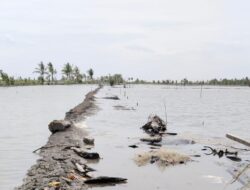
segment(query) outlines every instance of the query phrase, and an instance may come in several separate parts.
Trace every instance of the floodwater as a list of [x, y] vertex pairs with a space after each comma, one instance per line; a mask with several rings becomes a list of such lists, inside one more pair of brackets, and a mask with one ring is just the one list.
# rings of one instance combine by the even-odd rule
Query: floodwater
[[47, 126], [48, 126], [49, 122], [55, 119], [63, 119], [66, 112], [83, 101], [85, 94], [91, 90], [96, 88], [96, 86], [90, 85], [74, 85], [70, 86], [40, 86], [20, 87], [0, 88], [0, 130], [1, 128], [0, 137], [0, 190], [9, 190], [21, 184], [26, 172], [38, 157], [31, 152], [45, 144], [50, 133]]
[[[98, 171], [92, 174], [95, 176], [110, 176], [123, 177], [128, 179], [128, 183], [115, 186], [97, 187], [92, 189], [114, 190], [112, 189], [140, 189], [147, 190], [160, 189], [164, 190], [168, 189], [185, 190], [201, 189], [206, 190], [232, 190], [239, 189], [244, 185], [238, 181], [231, 184], [233, 177], [229, 172], [238, 167], [238, 163], [232, 161], [224, 157], [220, 158], [217, 156], [208, 156], [202, 150], [204, 145], [225, 149], [232, 145], [236, 147], [248, 148], [225, 138], [225, 133], [233, 133], [250, 141], [250, 87], [202, 87], [185, 87], [138, 85], [132, 86], [129, 88], [115, 88], [105, 87], [97, 95], [97, 103], [100, 109], [97, 114], [88, 118], [84, 123], [91, 136], [95, 138], [95, 148], [91, 151], [96, 151], [101, 154], [102, 159], [97, 163], [90, 165]], [[190, 155], [199, 155], [202, 157], [192, 157], [193, 161], [183, 165], [165, 167], [159, 167], [154, 164], [149, 164], [145, 166], [137, 166], [133, 159], [142, 152], [151, 150], [147, 144], [140, 142], [140, 138], [145, 136], [140, 127], [147, 122], [147, 119], [150, 114], [157, 114], [163, 119], [167, 118], [169, 132], [178, 132], [178, 137], [168, 136], [164, 137], [163, 144], [164, 148], [173, 150]], [[244, 163], [249, 162], [250, 152], [242, 151], [238, 153]], [[112, 100], [102, 99], [104, 96], [118, 95], [121, 100]], [[195, 140], [196, 144], [185, 144], [186, 140]], [[125, 106], [128, 110], [117, 109], [113, 106]], [[127, 146], [137, 144], [140, 148], [134, 149]], [[178, 142], [185, 142], [178, 145], [175, 144]]]
[[[232, 133], [250, 140], [250, 120], [249, 116], [250, 110], [250, 88], [236, 87], [203, 87], [202, 91], [199, 87], [186, 87], [139, 85], [131, 85], [128, 89], [105, 87], [98, 92], [96, 102], [100, 109], [96, 114], [89, 117], [79, 125], [84, 127], [95, 140], [95, 147], [91, 150], [99, 152], [102, 158], [98, 163], [91, 163], [90, 166], [98, 170], [91, 175], [98, 176], [103, 175], [108, 176], [123, 177], [128, 179], [128, 183], [115, 186], [97, 187], [92, 189], [112, 190], [117, 189], [141, 189], [145, 190], [162, 189], [191, 190], [195, 189], [212, 190], [235, 190], [243, 186], [238, 182], [231, 184], [232, 176], [229, 171], [234, 167], [238, 167], [238, 164], [226, 158], [219, 158], [215, 156], [208, 156], [201, 150], [205, 144], [226, 149], [224, 145], [231, 145], [242, 148], [247, 148], [224, 138], [226, 133]], [[12, 189], [20, 184], [30, 166], [34, 164], [38, 157], [31, 151], [45, 144], [50, 133], [47, 128], [48, 123], [54, 119], [62, 119], [67, 111], [81, 102], [87, 92], [95, 88], [95, 86], [87, 85], [77, 85], [73, 86], [45, 86], [0, 88], [0, 120], [1, 124], [0, 143], [0, 189], [8, 190]], [[177, 132], [178, 136], [165, 136], [162, 143], [164, 148], [173, 150], [190, 155], [198, 154], [202, 157], [192, 157], [193, 161], [183, 165], [165, 167], [159, 167], [154, 164], [138, 167], [133, 159], [135, 155], [145, 151], [149, 151], [149, 145], [140, 142], [140, 138], [146, 136], [140, 128], [146, 122], [149, 114], [156, 114], [165, 120], [167, 118], [169, 132]], [[239, 155], [245, 163], [249, 159], [250, 153], [242, 151]], [[119, 96], [121, 100], [107, 100], [102, 97], [113, 95]], [[196, 144], [184, 144], [190, 139], [196, 141]], [[128, 110], [117, 109], [113, 106], [125, 106]], [[137, 144], [140, 148], [132, 149], [127, 146]]]

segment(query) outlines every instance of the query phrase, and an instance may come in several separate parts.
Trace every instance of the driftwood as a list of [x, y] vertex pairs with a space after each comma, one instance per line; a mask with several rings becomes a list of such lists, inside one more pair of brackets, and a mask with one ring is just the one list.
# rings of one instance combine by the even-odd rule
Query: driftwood
[[136, 145], [129, 145], [130, 148], [138, 148], [138, 146]]
[[162, 133], [166, 131], [167, 130], [166, 125], [166, 124], [159, 116], [155, 115], [154, 116], [150, 116], [147, 123], [141, 127], [143, 128], [142, 129], [147, 133], [151, 135], [154, 135]]
[[109, 97], [104, 97], [103, 99], [115, 100], [119, 100], [121, 99], [117, 96], [107, 96]]
[[231, 184], [237, 181], [238, 179], [239, 181], [240, 176], [246, 171], [249, 169], [250, 169], [250, 164], [249, 164], [245, 166], [238, 174], [234, 176], [234, 178], [231, 183]]
[[240, 160], [241, 162], [241, 158], [238, 157], [238, 152], [233, 152], [226, 150], [228, 149], [224, 150], [217, 150], [209, 146], [204, 146], [204, 149], [201, 150], [208, 150], [209, 148], [210, 152], [208, 153], [204, 153], [207, 155], [218, 155], [219, 158], [223, 157], [224, 155], [229, 159], [233, 161], [239, 162]]
[[241, 138], [230, 134], [226, 134], [226, 137], [237, 142], [250, 147], [250, 142], [247, 141]]
[[72, 123], [68, 121], [64, 120], [55, 120], [51, 122], [48, 127], [49, 127], [49, 130], [53, 133], [59, 132], [60, 131], [64, 131], [68, 128], [71, 127]]
[[242, 159], [236, 156], [226, 156], [227, 158], [233, 161], [238, 162], [242, 161]]
[[72, 148], [72, 149], [76, 154], [85, 159], [100, 159], [100, 158], [99, 154], [95, 152], [91, 153], [83, 151], [83, 150], [76, 148]]
[[99, 177], [98, 177], [86, 180], [85, 183], [86, 184], [98, 185], [99, 184], [110, 184], [123, 183], [127, 181], [127, 179], [123, 178], [113, 177], [101, 176]]
[[143, 142], [156, 143], [158, 143], [162, 141], [162, 137], [161, 136], [157, 136], [155, 137], [151, 137], [143, 138], [139, 139]]
[[175, 136], [179, 134], [172, 132], [166, 132], [168, 133], [164, 133], [168, 135]]

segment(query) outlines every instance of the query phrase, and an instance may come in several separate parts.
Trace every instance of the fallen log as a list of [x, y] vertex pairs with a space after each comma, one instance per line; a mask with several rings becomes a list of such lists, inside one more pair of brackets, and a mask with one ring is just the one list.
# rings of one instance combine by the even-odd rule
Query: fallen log
[[250, 147], [250, 142], [247, 141], [241, 138], [230, 134], [226, 134], [226, 137], [237, 142]]
[[84, 183], [87, 184], [91, 184], [93, 185], [97, 184], [95, 185], [102, 184], [110, 184], [123, 183], [127, 181], [127, 179], [123, 178], [113, 177], [102, 176], [98, 177], [86, 180]]

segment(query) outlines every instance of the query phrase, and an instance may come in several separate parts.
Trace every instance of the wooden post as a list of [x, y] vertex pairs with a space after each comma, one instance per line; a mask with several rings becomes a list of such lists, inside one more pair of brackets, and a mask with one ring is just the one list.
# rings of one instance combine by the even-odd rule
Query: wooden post
[[226, 137], [237, 142], [250, 147], [250, 142], [247, 141], [243, 139], [236, 136], [230, 134], [226, 134]]

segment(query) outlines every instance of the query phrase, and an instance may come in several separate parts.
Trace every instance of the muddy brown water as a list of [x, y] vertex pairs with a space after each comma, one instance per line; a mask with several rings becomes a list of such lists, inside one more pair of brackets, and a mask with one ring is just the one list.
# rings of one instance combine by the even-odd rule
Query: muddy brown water
[[[203, 90], [202, 98], [200, 98], [200, 87], [188, 87], [140, 86], [137, 85], [127, 89], [106, 87], [99, 92], [97, 96], [97, 103], [101, 110], [95, 115], [89, 118], [82, 124], [96, 140], [96, 144], [93, 150], [99, 152], [103, 159], [91, 166], [98, 171], [92, 175], [97, 176], [102, 175], [115, 176], [128, 178], [128, 183], [117, 186], [107, 186], [101, 188], [106, 190], [117, 189], [142, 189], [146, 190], [159, 189], [179, 189], [192, 190], [190, 189], [219, 190], [226, 189], [231, 190], [240, 189], [243, 185], [238, 182], [231, 184], [232, 176], [228, 171], [239, 164], [224, 157], [220, 158], [213, 156], [206, 156], [202, 150], [204, 145], [209, 145], [213, 147], [225, 149], [224, 145], [231, 146], [244, 147], [225, 138], [225, 134], [230, 132], [250, 140], [250, 121], [249, 117], [250, 109], [250, 88], [206, 87]], [[176, 137], [170, 136], [164, 137], [163, 144], [164, 148], [171, 149], [189, 155], [201, 155], [201, 157], [192, 157], [193, 161], [183, 165], [165, 167], [159, 167], [153, 164], [138, 167], [133, 160], [136, 154], [149, 150], [149, 146], [138, 140], [145, 135], [140, 128], [147, 120], [148, 115], [153, 114], [157, 114], [165, 119], [164, 101], [166, 105], [168, 125], [168, 131], [179, 133]], [[239, 154], [245, 163], [250, 157], [250, 152], [240, 152]], [[121, 100], [107, 100], [101, 98], [113, 95], [118, 95]], [[134, 144], [140, 147], [136, 149], [127, 147]], [[192, 140], [197, 141], [196, 145], [187, 143]], [[122, 106], [134, 109], [115, 109]]]

